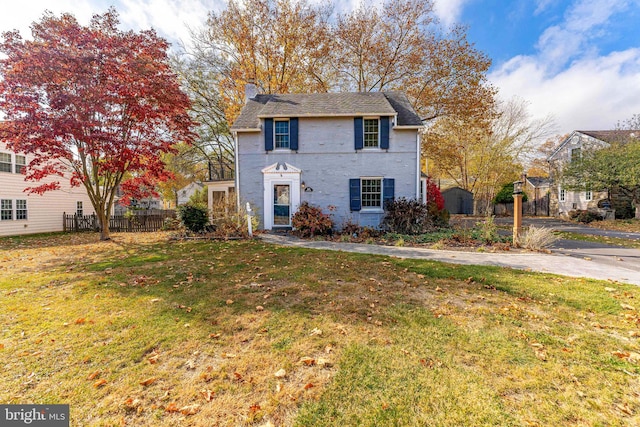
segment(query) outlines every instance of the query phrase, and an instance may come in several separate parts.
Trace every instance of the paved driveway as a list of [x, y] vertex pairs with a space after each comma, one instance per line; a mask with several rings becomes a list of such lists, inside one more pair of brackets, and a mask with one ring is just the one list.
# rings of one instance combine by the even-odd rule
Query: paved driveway
[[[422, 248], [400, 247], [304, 240], [284, 235], [265, 234], [261, 237], [269, 243], [327, 250], [338, 250], [361, 253], [368, 253], [409, 258], [424, 259], [461, 264], [491, 265], [571, 276], [608, 280], [640, 285], [640, 250], [580, 241], [561, 240], [554, 245], [551, 254], [532, 252], [513, 253], [509, 252], [489, 253], [435, 250]], [[612, 237], [622, 237], [616, 232], [609, 232], [563, 222], [555, 219], [525, 218], [524, 225], [546, 226], [556, 230], [577, 232], [588, 234], [608, 235]], [[624, 233], [626, 238], [640, 239], [640, 233]], [[497, 219], [500, 224], [507, 220]]]

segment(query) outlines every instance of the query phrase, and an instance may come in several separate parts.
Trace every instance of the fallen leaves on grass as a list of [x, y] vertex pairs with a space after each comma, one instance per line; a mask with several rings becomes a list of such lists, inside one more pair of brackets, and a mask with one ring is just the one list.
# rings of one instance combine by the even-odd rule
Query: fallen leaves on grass
[[204, 389], [200, 391], [201, 394], [207, 403], [212, 401], [215, 394], [215, 392], [208, 389]]
[[157, 381], [157, 378], [153, 377], [149, 378], [148, 378], [140, 382], [139, 384], [146, 387], [152, 384]]
[[300, 363], [307, 366], [311, 366], [316, 365], [316, 361], [314, 358], [308, 357], [303, 357], [300, 359]]
[[626, 360], [633, 363], [637, 363], [640, 362], [640, 355], [639, 353], [627, 351], [628, 352], [622, 351], [615, 351], [611, 354], [621, 359]]
[[179, 409], [179, 412], [184, 415], [193, 415], [197, 413], [199, 411], [200, 405], [196, 404], [190, 404], [192, 405], [183, 406], [183, 407]]
[[100, 379], [93, 384], [93, 385], [95, 388], [99, 388], [105, 386], [107, 383], [106, 379]]

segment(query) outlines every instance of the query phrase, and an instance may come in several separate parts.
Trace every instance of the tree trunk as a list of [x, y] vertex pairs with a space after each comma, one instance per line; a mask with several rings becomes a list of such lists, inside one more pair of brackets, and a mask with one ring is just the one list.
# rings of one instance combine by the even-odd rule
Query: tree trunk
[[109, 222], [109, 216], [103, 209], [99, 209], [96, 213], [100, 224], [100, 240], [106, 241], [111, 239], [110, 235]]

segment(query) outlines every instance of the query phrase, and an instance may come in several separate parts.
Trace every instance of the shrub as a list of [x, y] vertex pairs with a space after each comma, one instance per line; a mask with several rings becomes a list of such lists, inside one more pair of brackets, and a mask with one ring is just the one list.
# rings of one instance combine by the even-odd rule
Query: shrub
[[445, 202], [440, 190], [431, 178], [428, 177], [426, 180], [426, 197], [427, 205], [433, 203], [437, 211], [443, 211], [444, 209]]
[[[503, 186], [493, 199], [493, 203], [498, 204], [505, 204], [514, 203], [513, 192], [514, 188], [513, 183], [507, 183], [503, 185]], [[527, 194], [523, 193], [522, 201], [525, 202], [528, 200]]]
[[331, 235], [333, 228], [333, 222], [330, 215], [323, 213], [319, 207], [310, 205], [308, 202], [303, 202], [293, 216], [292, 220], [292, 224], [294, 228], [294, 232], [302, 237], [308, 237], [322, 235]]
[[[214, 236], [225, 238], [236, 237], [248, 237], [247, 213], [245, 208], [246, 204], [242, 204], [238, 212], [234, 199], [226, 199], [214, 204], [214, 215], [213, 224], [215, 227]], [[254, 232], [258, 229], [259, 221], [258, 213], [252, 207], [253, 213], [251, 217], [252, 225], [252, 229]]]
[[178, 215], [182, 223], [186, 229], [192, 232], [197, 233], [203, 232], [209, 220], [208, 215], [208, 209], [204, 206], [200, 204], [186, 204], [177, 207]]
[[478, 240], [483, 242], [489, 244], [501, 241], [498, 231], [497, 225], [496, 225], [494, 220], [494, 216], [487, 216], [484, 221], [477, 222], [471, 233], [474, 240]]
[[573, 210], [568, 213], [569, 218], [574, 221], [587, 224], [596, 221], [600, 221], [604, 218], [599, 214], [595, 212], [587, 210]]
[[435, 226], [433, 217], [428, 206], [415, 199], [407, 199], [403, 197], [386, 203], [385, 206], [385, 214], [382, 220], [382, 227], [389, 232], [394, 233], [413, 235], [420, 234], [434, 230]]
[[540, 250], [549, 246], [559, 239], [550, 228], [529, 226], [529, 228], [518, 236], [518, 243], [521, 247], [532, 250]]

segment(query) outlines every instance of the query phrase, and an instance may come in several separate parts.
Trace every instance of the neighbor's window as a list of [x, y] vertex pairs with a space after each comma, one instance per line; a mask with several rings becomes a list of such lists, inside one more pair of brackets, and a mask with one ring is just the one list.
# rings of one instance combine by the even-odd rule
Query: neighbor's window
[[378, 178], [367, 178], [361, 180], [361, 194], [362, 208], [382, 208], [382, 179]]
[[12, 172], [12, 167], [11, 154], [7, 153], [0, 153], [0, 171], [5, 172]]
[[363, 130], [364, 128], [364, 137], [363, 142], [364, 148], [375, 148], [379, 147], [379, 119], [364, 119], [363, 124], [364, 122]]
[[27, 200], [22, 199], [18, 199], [17, 201], [16, 199], [16, 220], [25, 220], [28, 218], [27, 213]]
[[79, 216], [83, 216], [83, 202], [81, 201], [77, 201], [76, 215]]
[[26, 157], [22, 155], [16, 155], [15, 158], [15, 173], [17, 174], [21, 174], [23, 170], [26, 166]]
[[11, 199], [1, 199], [0, 202], [0, 220], [12, 220], [13, 218], [13, 204]]
[[577, 161], [581, 159], [581, 148], [575, 148], [571, 150], [571, 161]]
[[565, 200], [566, 193], [564, 189], [560, 189], [559, 196], [559, 200], [562, 202], [566, 201]]
[[286, 149], [290, 148], [290, 143], [289, 139], [290, 135], [289, 128], [289, 120], [278, 120], [274, 121], [275, 143], [275, 149]]
[[585, 192], [585, 197], [586, 201], [591, 201], [592, 199], [592, 191], [590, 187], [588, 185], [587, 188]]

